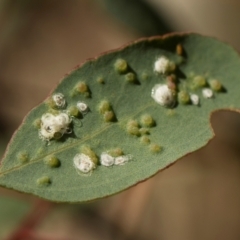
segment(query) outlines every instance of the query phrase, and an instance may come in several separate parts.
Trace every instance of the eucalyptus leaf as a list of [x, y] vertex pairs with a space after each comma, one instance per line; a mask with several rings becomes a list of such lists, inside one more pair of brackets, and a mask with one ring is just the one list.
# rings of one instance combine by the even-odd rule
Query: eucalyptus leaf
[[[3, 158], [0, 170], [0, 182], [2, 186], [33, 194], [53, 201], [64, 202], [79, 202], [93, 200], [115, 194], [148, 178], [170, 165], [183, 156], [200, 148], [207, 144], [214, 134], [210, 124], [211, 113], [220, 109], [238, 110], [240, 104], [239, 99], [240, 59], [238, 53], [231, 47], [215, 39], [195, 34], [172, 34], [162, 37], [154, 37], [137, 41], [115, 51], [103, 54], [99, 57], [89, 60], [68, 74], [64, 78], [45, 101], [30, 112], [14, 135]], [[162, 106], [156, 100], [153, 93], [159, 85], [167, 85], [174, 95], [175, 104]], [[55, 128], [58, 135], [54, 134], [47, 138], [45, 133], [41, 132], [49, 121], [55, 121], [61, 113], [62, 125]], [[91, 171], [82, 168], [82, 173], [79, 168], [82, 157], [86, 161], [90, 159], [93, 167]], [[161, 70], [163, 58], [176, 67]], [[57, 104], [52, 100], [60, 93]], [[197, 96], [198, 101], [192, 100], [192, 95]], [[160, 71], [155, 65], [160, 62]], [[206, 89], [213, 95], [207, 95]]]

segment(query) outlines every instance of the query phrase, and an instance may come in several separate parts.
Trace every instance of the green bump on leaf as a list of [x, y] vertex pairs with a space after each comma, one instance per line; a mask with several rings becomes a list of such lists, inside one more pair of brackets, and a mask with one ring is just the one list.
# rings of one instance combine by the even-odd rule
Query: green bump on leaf
[[116, 148], [109, 150], [108, 153], [110, 155], [113, 157], [118, 157], [124, 155], [124, 153], [122, 149], [120, 148]]
[[76, 91], [80, 93], [84, 93], [88, 92], [88, 87], [86, 83], [84, 82], [79, 82], [76, 86]]
[[[143, 127], [139, 129], [140, 134], [143, 135], [147, 135], [151, 132], [149, 132], [149, 128], [147, 128]], [[154, 126], [154, 125], [153, 124], [153, 126]]]
[[140, 138], [140, 142], [145, 145], [148, 145], [150, 142], [150, 138], [146, 136], [143, 136]]
[[126, 74], [125, 77], [126, 81], [132, 83], [134, 83], [136, 80], [136, 75], [134, 73], [130, 72]]
[[131, 135], [140, 136], [141, 135], [140, 131], [138, 127], [131, 126], [127, 126], [127, 132]]
[[40, 118], [36, 118], [38, 119], [34, 120], [33, 125], [35, 128], [40, 129], [41, 127], [41, 119]]
[[141, 116], [141, 120], [140, 121], [143, 126], [147, 127], [151, 127], [155, 126], [155, 122], [151, 115], [147, 114], [145, 114]]
[[114, 65], [116, 71], [120, 73], [124, 73], [128, 70], [128, 66], [127, 62], [123, 59], [117, 59]]
[[107, 122], [111, 122], [116, 121], [116, 117], [115, 114], [112, 109], [110, 102], [106, 100], [102, 100], [98, 106], [98, 110], [103, 116], [104, 121]]
[[45, 187], [50, 185], [51, 184], [51, 180], [48, 176], [44, 176], [42, 177], [37, 179], [37, 185], [40, 187]]
[[[162, 37], [154, 37], [133, 42], [127, 46], [92, 59], [87, 61], [69, 74], [53, 89], [53, 93], [61, 93], [65, 97], [67, 109], [60, 106], [57, 110], [46, 105], [46, 100], [35, 108], [24, 118], [23, 122], [12, 138], [1, 162], [0, 171], [0, 186], [5, 187], [32, 194], [52, 201], [63, 202], [81, 202], [94, 200], [118, 193], [152, 176], [184, 156], [206, 145], [214, 135], [210, 122], [210, 116], [221, 109], [227, 109], [238, 112], [240, 108], [239, 94], [240, 84], [240, 56], [232, 47], [215, 39], [195, 34], [172, 34]], [[88, 105], [88, 114], [83, 114], [81, 119], [70, 118], [71, 135], [67, 128], [62, 137], [57, 140], [43, 141], [39, 136], [39, 121], [45, 113], [51, 113], [57, 116], [61, 113], [68, 113], [70, 106], [76, 106], [80, 101]], [[166, 84], [170, 81], [176, 85], [175, 93], [184, 90], [201, 98], [199, 107], [195, 106], [187, 107], [181, 104], [175, 104], [173, 109], [167, 109], [154, 100], [151, 94], [153, 87], [159, 84]], [[134, 159], [122, 166], [104, 167], [98, 163], [98, 157], [116, 147], [125, 152], [120, 160], [129, 155]], [[163, 55], [176, 65], [175, 78], [164, 75], [154, 73], [155, 61]], [[75, 167], [88, 168], [89, 162], [74, 161], [74, 157], [81, 153], [85, 154], [95, 161], [98, 166], [88, 174], [78, 174]], [[208, 87], [212, 89], [219, 85], [209, 80], [220, 79], [223, 89], [210, 100], [202, 96], [202, 88]], [[61, 167], [54, 169], [46, 165], [44, 161], [51, 156], [57, 156], [61, 161]], [[141, 118], [148, 113], [158, 124], [153, 128], [143, 125]], [[126, 84], [125, 76], [128, 72], [132, 72], [139, 76], [139, 84]], [[61, 132], [61, 128], [67, 125], [55, 118], [56, 123], [45, 131]], [[184, 64], [178, 64], [180, 57], [176, 52], [176, 47], [180, 42], [184, 51]], [[31, 158], [26, 164], [19, 163], [19, 153], [26, 151]], [[161, 97], [169, 97], [163, 94], [166, 88], [155, 93], [161, 103]], [[102, 87], [96, 80], [103, 76], [107, 84]], [[108, 122], [113, 116], [114, 112], [114, 124], [104, 123], [104, 117]], [[143, 73], [147, 74], [147, 81], [143, 80]], [[195, 81], [196, 88], [191, 88]], [[37, 118], [38, 123], [33, 126]]]
[[101, 101], [98, 107], [99, 112], [102, 114], [104, 114], [106, 112], [111, 110], [111, 105], [109, 101], [105, 100], [104, 100], [102, 101]]
[[202, 76], [198, 76], [200, 75], [196, 76], [193, 78], [192, 87], [194, 89], [202, 88], [206, 86], [207, 84], [206, 78]]
[[98, 77], [97, 80], [98, 83], [103, 84], [105, 83], [104, 78], [102, 77]]
[[127, 122], [127, 126], [131, 127], [135, 127], [139, 128], [139, 124], [137, 120], [134, 120], [132, 119]]
[[85, 82], [86, 81], [81, 81], [77, 83], [74, 88], [71, 94], [73, 96], [77, 94], [80, 94], [87, 98], [91, 97], [91, 95], [90, 90], [88, 86]]
[[53, 97], [49, 97], [46, 101], [47, 102], [45, 102], [48, 107], [54, 109], [56, 109], [57, 108], [55, 103], [52, 98]]
[[129, 134], [132, 135], [139, 136], [141, 135], [139, 127], [139, 125], [138, 121], [134, 120], [129, 120], [127, 123], [126, 129]]
[[115, 115], [113, 111], [107, 111], [103, 114], [103, 118], [105, 122], [111, 122], [115, 121]]
[[68, 111], [69, 115], [75, 117], [76, 117], [76, 118], [81, 116], [81, 114], [76, 106], [70, 106], [67, 111]]
[[188, 92], [184, 91], [180, 91], [179, 93], [178, 91], [178, 102], [184, 105], [185, 105], [190, 103], [190, 96]]
[[94, 151], [88, 146], [87, 145], [83, 145], [81, 148], [81, 153], [85, 154], [85, 155], [89, 156], [92, 162], [97, 165], [99, 161], [98, 157]]
[[23, 152], [19, 152], [17, 156], [18, 159], [21, 164], [25, 164], [25, 163], [29, 162], [29, 154], [25, 151], [21, 151]]
[[151, 152], [155, 153], [159, 153], [162, 149], [162, 147], [160, 145], [153, 143], [151, 144], [150, 144], [149, 148]]
[[221, 83], [217, 80], [215, 79], [211, 79], [210, 81], [209, 79], [209, 84], [212, 90], [214, 90], [216, 92], [221, 92], [223, 88]]
[[56, 168], [60, 167], [61, 163], [59, 159], [57, 157], [53, 156], [49, 156], [45, 158], [44, 161], [45, 164], [52, 168]]

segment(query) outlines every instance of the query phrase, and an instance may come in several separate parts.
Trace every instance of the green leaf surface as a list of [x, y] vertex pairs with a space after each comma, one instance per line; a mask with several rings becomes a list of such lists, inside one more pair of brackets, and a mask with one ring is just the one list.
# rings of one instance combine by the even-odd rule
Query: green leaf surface
[[[112, 195], [138, 183], [152, 176], [185, 155], [198, 149], [205, 145], [214, 135], [210, 123], [210, 117], [213, 112], [220, 109], [233, 109], [238, 110], [239, 104], [240, 59], [238, 53], [231, 47], [215, 39], [195, 34], [174, 34], [163, 37], [155, 37], [134, 42], [125, 47], [88, 61], [65, 76], [50, 96], [56, 93], [61, 93], [66, 97], [67, 106], [58, 112], [70, 111], [74, 116], [71, 124], [72, 134], [66, 134], [58, 140], [44, 141], [39, 138], [39, 130], [35, 127], [44, 113], [53, 112], [51, 101], [47, 100], [38, 106], [29, 113], [15, 134], [4, 156], [0, 171], [0, 185], [33, 194], [51, 200], [61, 202], [76, 202], [87, 201]], [[186, 101], [186, 94], [180, 94], [179, 101], [173, 108], [162, 107], [150, 96], [154, 85], [166, 83], [170, 79], [164, 74], [158, 74], [153, 70], [155, 61], [163, 55], [177, 65], [175, 72], [177, 79], [176, 84], [178, 88], [177, 92], [194, 93], [200, 97], [199, 107]], [[79, 174], [73, 163], [74, 156], [79, 153], [86, 153], [82, 146], [87, 146], [91, 148], [86, 154], [95, 161], [104, 152], [112, 153], [114, 149], [118, 149], [117, 154], [132, 157], [123, 165], [116, 165], [109, 167], [98, 164], [91, 174]], [[214, 92], [214, 97], [209, 99], [202, 97], [202, 87], [195, 88], [196, 75], [206, 79], [207, 87], [210, 87], [212, 79], [217, 79], [223, 86], [220, 92]], [[82, 116], [77, 114], [75, 107], [78, 101], [86, 102], [90, 111]], [[183, 49], [177, 47], [177, 55], [176, 48], [180, 43]], [[60, 164], [56, 163], [56, 159], [60, 160]]]

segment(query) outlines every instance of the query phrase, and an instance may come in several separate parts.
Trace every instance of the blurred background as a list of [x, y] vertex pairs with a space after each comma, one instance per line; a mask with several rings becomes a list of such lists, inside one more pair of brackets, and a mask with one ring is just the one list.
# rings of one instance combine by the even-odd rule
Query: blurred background
[[[52, 203], [32, 196], [0, 188], [0, 240], [100, 240], [135, 240], [201, 240], [234, 240], [240, 239], [240, 124], [240, 117], [237, 113], [221, 111], [212, 115], [212, 123], [216, 136], [206, 147], [181, 159], [177, 163], [161, 172], [149, 180], [121, 193], [111, 197], [90, 203], [73, 205]], [[137, 38], [177, 31], [197, 32], [216, 37], [233, 45], [236, 49], [240, 50], [240, 41], [239, 20], [240, 2], [232, 0], [87, 0], [0, 0], [0, 154], [2, 155], [11, 136], [29, 110], [46, 98], [51, 89], [55, 87], [59, 80], [76, 65], [88, 58], [118, 47]]]

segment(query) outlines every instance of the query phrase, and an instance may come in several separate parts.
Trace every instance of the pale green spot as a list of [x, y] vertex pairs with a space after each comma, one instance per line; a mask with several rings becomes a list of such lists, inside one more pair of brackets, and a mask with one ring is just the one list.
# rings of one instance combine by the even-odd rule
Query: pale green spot
[[98, 110], [103, 116], [104, 121], [107, 122], [111, 122], [116, 120], [116, 117], [112, 109], [111, 105], [107, 100], [103, 100], [103, 102], [102, 100], [98, 106]]
[[52, 98], [53, 97], [49, 97], [46, 101], [45, 103], [46, 103], [49, 108], [54, 108], [52, 109], [56, 108], [56, 105]]
[[131, 127], [129, 126], [133, 127], [137, 127], [138, 129], [139, 125], [139, 124], [137, 120], [134, 120], [132, 119], [127, 122], [127, 126], [128, 126]]
[[41, 187], [45, 187], [50, 185], [51, 184], [51, 180], [48, 176], [44, 176], [42, 177], [37, 179], [37, 185]]
[[81, 114], [76, 106], [70, 106], [67, 111], [69, 112], [67, 113], [71, 116], [76, 117], [76, 118], [81, 116]]
[[17, 155], [17, 158], [21, 164], [25, 164], [25, 163], [29, 162], [29, 154], [25, 151], [21, 152]]
[[190, 103], [190, 96], [188, 92], [184, 91], [180, 91], [179, 93], [178, 91], [178, 102], [184, 105], [185, 105]]
[[146, 136], [143, 136], [140, 138], [140, 142], [145, 145], [148, 145], [150, 142], [150, 138]]
[[138, 127], [131, 126], [127, 126], [127, 132], [131, 135], [140, 136], [141, 135]]
[[124, 155], [123, 150], [120, 148], [114, 148], [116, 149], [112, 149], [108, 151], [108, 154], [112, 156], [112, 157], [116, 157]]
[[105, 82], [103, 77], [98, 77], [97, 79], [97, 83], [104, 84]]
[[129, 134], [131, 135], [140, 136], [141, 134], [139, 128], [139, 124], [137, 120], [129, 120], [127, 123], [126, 129]]
[[52, 168], [56, 168], [60, 167], [61, 163], [59, 159], [57, 157], [53, 156], [49, 156], [45, 158], [44, 161], [45, 164]]
[[125, 77], [126, 81], [132, 83], [134, 83], [136, 80], [136, 75], [134, 73], [130, 72], [126, 74]]
[[142, 114], [140, 121], [143, 126], [147, 127], [151, 127], [155, 126], [155, 122], [151, 115], [147, 114], [143, 115]]
[[38, 129], [42, 128], [41, 127], [41, 119], [39, 118], [37, 119], [33, 122], [33, 126]]
[[45, 151], [45, 149], [41, 147], [41, 149], [40, 147], [37, 151], [37, 155], [40, 155], [44, 153]]
[[162, 149], [162, 147], [160, 145], [153, 143], [151, 144], [150, 144], [149, 148], [151, 152], [156, 153], [160, 152]]
[[103, 114], [103, 118], [105, 122], [110, 122], [115, 121], [116, 117], [115, 119], [115, 115], [113, 111], [107, 111]]
[[127, 71], [128, 67], [128, 66], [127, 62], [123, 59], [117, 59], [114, 65], [115, 70], [120, 73], [125, 73]]
[[218, 92], [222, 91], [223, 88], [221, 83], [217, 80], [215, 79], [211, 79], [210, 81], [209, 79], [209, 84], [212, 90], [216, 92]]
[[79, 82], [76, 86], [76, 91], [78, 91], [80, 93], [84, 93], [88, 92], [88, 87], [86, 83], [84, 82]]
[[111, 106], [109, 102], [110, 101], [104, 100], [102, 101], [101, 101], [98, 107], [99, 112], [102, 114], [104, 114], [106, 112], [111, 110]]
[[194, 89], [202, 88], [206, 86], [207, 84], [206, 78], [202, 76], [195, 76], [192, 81], [192, 83], [191, 88]]
[[149, 132], [149, 128], [147, 128], [143, 127], [139, 129], [140, 134], [143, 135], [147, 135], [151, 132]]
[[81, 82], [78, 82], [71, 93], [71, 96], [73, 96], [77, 94], [80, 94], [87, 98], [91, 97], [90, 90], [88, 86], [84, 81], [79, 81]]

